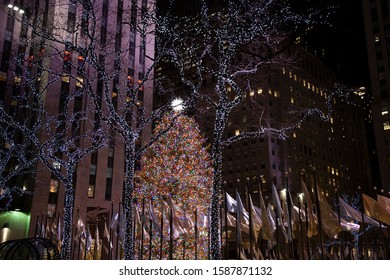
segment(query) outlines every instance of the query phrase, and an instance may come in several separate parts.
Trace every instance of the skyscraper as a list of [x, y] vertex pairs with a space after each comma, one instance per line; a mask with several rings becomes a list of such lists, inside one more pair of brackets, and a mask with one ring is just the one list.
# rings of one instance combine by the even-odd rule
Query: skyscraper
[[373, 97], [372, 112], [379, 165], [382, 186], [376, 186], [385, 193], [388, 194], [390, 190], [390, 124], [390, 117], [389, 113], [390, 103], [390, 64], [390, 6], [388, 1], [384, 0], [362, 0], [364, 16], [366, 41], [370, 74], [371, 88]]

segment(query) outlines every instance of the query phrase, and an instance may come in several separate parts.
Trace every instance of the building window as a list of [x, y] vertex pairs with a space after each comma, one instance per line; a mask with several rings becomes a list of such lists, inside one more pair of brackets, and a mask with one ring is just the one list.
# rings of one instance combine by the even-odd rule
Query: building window
[[53, 218], [54, 216], [54, 214], [56, 210], [56, 204], [48, 204], [47, 211], [47, 217]]
[[50, 182], [50, 193], [57, 193], [58, 189], [59, 181], [56, 179], [51, 179]]
[[94, 198], [95, 192], [95, 186], [93, 185], [89, 185], [88, 188], [88, 198]]
[[390, 130], [390, 122], [388, 121], [384, 121], [383, 124], [383, 129], [386, 130]]
[[390, 112], [388, 112], [388, 107], [386, 106], [382, 107], [381, 108], [381, 112], [382, 116], [386, 115]]

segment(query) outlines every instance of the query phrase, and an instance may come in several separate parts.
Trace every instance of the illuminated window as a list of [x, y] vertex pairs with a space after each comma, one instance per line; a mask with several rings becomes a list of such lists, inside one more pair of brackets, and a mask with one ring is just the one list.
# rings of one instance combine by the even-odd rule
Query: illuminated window
[[292, 96], [290, 99], [291, 104], [294, 104], [295, 102], [294, 98]]
[[381, 113], [382, 115], [386, 115], [390, 112], [388, 112], [388, 107], [386, 106], [382, 107], [381, 108]]
[[389, 121], [385, 121], [384, 123], [383, 121], [383, 129], [386, 130], [390, 130], [390, 122]]
[[50, 190], [48, 190], [52, 193], [57, 193], [58, 189], [59, 181], [56, 179], [51, 179], [50, 182]]
[[297, 136], [296, 132], [293, 132], [293, 138], [296, 138]]
[[279, 92], [278, 91], [274, 91], [274, 95], [275, 97], [279, 97]]
[[282, 73], [285, 74], [286, 74], [286, 70], [283, 66], [282, 68]]
[[333, 124], [333, 118], [330, 118], [330, 123]]
[[252, 98], [254, 95], [255, 95], [253, 90], [251, 90], [249, 94]]
[[238, 129], [235, 130], [235, 134], [236, 136], [240, 135], [240, 130]]
[[89, 185], [88, 188], [88, 198], [93, 198], [95, 193], [95, 186], [93, 185]]
[[62, 79], [63, 82], [69, 83], [70, 79], [68, 74], [63, 74]]
[[289, 72], [289, 78], [292, 78], [293, 76], [292, 72], [290, 70]]
[[271, 96], [272, 94], [272, 90], [270, 89], [269, 88], [268, 92]]
[[77, 77], [76, 80], [76, 87], [81, 87], [79, 88], [83, 87], [83, 78], [79, 77]]
[[257, 92], [258, 94], [262, 94], [263, 92], [263, 91], [260, 87]]

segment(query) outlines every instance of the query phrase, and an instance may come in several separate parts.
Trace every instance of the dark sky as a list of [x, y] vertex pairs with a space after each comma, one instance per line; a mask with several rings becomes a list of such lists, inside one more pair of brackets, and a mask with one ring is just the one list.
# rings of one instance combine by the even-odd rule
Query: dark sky
[[326, 62], [338, 73], [339, 77], [343, 79], [345, 83], [354, 86], [368, 85], [369, 81], [368, 67], [363, 17], [361, 0], [340, 0], [336, 2], [339, 7], [331, 18], [333, 25], [325, 30], [323, 34], [324, 43], [328, 50], [326, 58]]

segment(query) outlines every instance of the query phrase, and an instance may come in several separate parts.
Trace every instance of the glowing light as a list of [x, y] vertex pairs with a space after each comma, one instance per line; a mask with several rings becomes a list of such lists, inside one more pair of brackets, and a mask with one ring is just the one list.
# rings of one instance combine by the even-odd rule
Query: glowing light
[[176, 98], [171, 102], [171, 106], [175, 112], [179, 112], [183, 110], [184, 108], [183, 104], [184, 104], [182, 99], [180, 98]]

